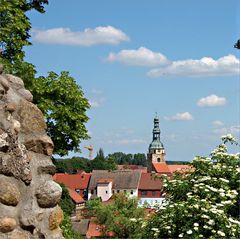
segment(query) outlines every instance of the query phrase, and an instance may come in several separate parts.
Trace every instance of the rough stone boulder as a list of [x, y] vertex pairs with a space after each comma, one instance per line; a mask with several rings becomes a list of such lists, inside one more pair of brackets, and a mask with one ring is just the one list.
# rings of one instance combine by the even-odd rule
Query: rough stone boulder
[[2, 67], [0, 64], [0, 239], [63, 239], [62, 233], [59, 226], [63, 219], [63, 214], [61, 208], [57, 205], [61, 197], [61, 187], [52, 180], [52, 176], [55, 172], [55, 167], [51, 160], [51, 155], [53, 151], [53, 142], [46, 134], [46, 124], [41, 111], [31, 102], [33, 98], [32, 94], [24, 88], [24, 84], [22, 80], [15, 76], [2, 73]]

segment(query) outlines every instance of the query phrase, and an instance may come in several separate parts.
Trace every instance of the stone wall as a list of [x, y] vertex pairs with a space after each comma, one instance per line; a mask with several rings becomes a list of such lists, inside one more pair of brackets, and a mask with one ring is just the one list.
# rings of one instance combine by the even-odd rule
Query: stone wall
[[61, 230], [59, 226], [63, 219], [63, 212], [57, 204], [60, 199], [62, 190], [60, 186], [52, 180], [52, 176], [55, 172], [55, 167], [51, 160], [51, 155], [53, 151], [53, 144], [51, 140], [45, 133], [46, 125], [41, 111], [31, 102], [33, 98], [32, 94], [24, 88], [24, 84], [21, 79], [12, 75], [6, 75], [2, 74], [2, 66], [0, 66], [0, 239], [55, 239], [63, 239]]

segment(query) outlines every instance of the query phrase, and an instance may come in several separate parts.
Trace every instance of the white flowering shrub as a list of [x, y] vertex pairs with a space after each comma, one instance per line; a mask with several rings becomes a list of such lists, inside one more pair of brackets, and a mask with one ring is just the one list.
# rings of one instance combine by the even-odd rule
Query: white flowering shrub
[[171, 178], [163, 177], [164, 185], [164, 190], [166, 193], [166, 206], [158, 208], [157, 213], [142, 225], [144, 232], [141, 238], [239, 238], [239, 230], [240, 228], [239, 213], [240, 159], [239, 154], [229, 154], [227, 150], [226, 143], [237, 144], [231, 135], [227, 135], [222, 137], [223, 144], [221, 144], [211, 153], [210, 157], [195, 157], [191, 164], [193, 169], [188, 172], [174, 174]]

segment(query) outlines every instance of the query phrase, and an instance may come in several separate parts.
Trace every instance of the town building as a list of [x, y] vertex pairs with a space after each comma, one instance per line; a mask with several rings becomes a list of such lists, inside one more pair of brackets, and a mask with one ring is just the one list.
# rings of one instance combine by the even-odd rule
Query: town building
[[113, 194], [122, 192], [126, 193], [130, 196], [138, 196], [138, 188], [140, 180], [141, 175], [141, 171], [133, 170], [118, 170], [114, 171], [102, 170], [93, 170], [89, 185], [88, 192], [88, 199], [99, 197], [103, 200], [101, 201], [107, 201], [111, 198]]
[[164, 198], [162, 195], [162, 180], [154, 174], [148, 173], [142, 173], [141, 176], [139, 185], [138, 190], [139, 206], [145, 206], [149, 208], [151, 208], [157, 205], [161, 205], [164, 199]]
[[180, 165], [173, 165], [167, 164], [165, 158], [166, 154], [164, 146], [162, 142], [161, 143], [160, 135], [161, 133], [159, 125], [159, 117], [156, 115], [154, 119], [154, 125], [152, 133], [152, 141], [149, 146], [148, 151], [147, 157], [148, 161], [148, 165], [147, 169], [148, 173], [153, 173], [164, 174], [169, 176], [173, 174], [175, 171], [184, 172], [191, 169], [189, 165], [182, 164]]
[[149, 146], [148, 151], [147, 157], [148, 161], [148, 171], [149, 173], [156, 172], [160, 172], [166, 174], [170, 174], [170, 171], [167, 166], [165, 160], [165, 149], [163, 144], [160, 139], [160, 135], [161, 133], [159, 125], [159, 117], [156, 115], [154, 119], [154, 125], [152, 133], [152, 141]]
[[61, 173], [57, 173], [53, 176], [53, 180], [59, 183], [63, 183], [66, 187], [72, 190], [73, 190], [80, 195], [83, 199], [87, 200], [88, 196], [87, 194], [88, 190], [88, 187], [91, 175], [90, 173], [87, 173], [83, 171], [80, 171], [76, 174]]

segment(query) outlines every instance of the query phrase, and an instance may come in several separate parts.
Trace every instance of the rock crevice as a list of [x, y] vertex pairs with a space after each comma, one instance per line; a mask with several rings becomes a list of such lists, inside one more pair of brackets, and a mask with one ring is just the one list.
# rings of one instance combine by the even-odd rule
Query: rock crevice
[[61, 230], [59, 226], [63, 219], [63, 212], [57, 204], [61, 196], [61, 187], [52, 180], [52, 176], [55, 171], [55, 167], [51, 160], [51, 156], [53, 151], [53, 143], [46, 133], [46, 124], [42, 112], [32, 102], [33, 97], [31, 93], [25, 89], [23, 81], [19, 78], [9, 74], [5, 75], [0, 72], [0, 239], [14, 239], [18, 238], [31, 239], [38, 239], [42, 238], [49, 239], [63, 239]]

